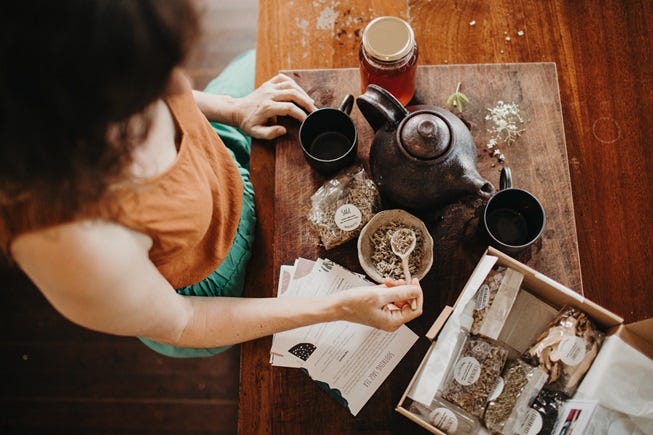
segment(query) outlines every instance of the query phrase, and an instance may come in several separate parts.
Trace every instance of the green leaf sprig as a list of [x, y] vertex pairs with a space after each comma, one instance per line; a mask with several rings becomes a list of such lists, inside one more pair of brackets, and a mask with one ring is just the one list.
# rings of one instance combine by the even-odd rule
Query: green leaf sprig
[[451, 105], [455, 108], [461, 113], [463, 112], [463, 105], [469, 103], [469, 99], [461, 91], [460, 93], [461, 82], [458, 82], [455, 92], [449, 96], [447, 100], [447, 104]]

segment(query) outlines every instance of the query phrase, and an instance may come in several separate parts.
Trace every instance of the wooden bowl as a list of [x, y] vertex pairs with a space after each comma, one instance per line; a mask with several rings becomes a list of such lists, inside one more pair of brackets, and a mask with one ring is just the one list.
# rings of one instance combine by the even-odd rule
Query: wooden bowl
[[[421, 279], [428, 273], [432, 266], [433, 262], [433, 240], [422, 220], [402, 209], [394, 209], [390, 210], [385, 210], [375, 214], [360, 232], [357, 243], [358, 251], [358, 258], [362, 268], [369, 277], [374, 281], [381, 284], [385, 278], [377, 269], [372, 259], [375, 248], [372, 241], [372, 237], [378, 229], [391, 223], [396, 223], [403, 226], [414, 228], [421, 233], [422, 253], [416, 272], [413, 273], [413, 277]], [[399, 265], [401, 260], [397, 258]], [[418, 233], [418, 240], [421, 238]]]

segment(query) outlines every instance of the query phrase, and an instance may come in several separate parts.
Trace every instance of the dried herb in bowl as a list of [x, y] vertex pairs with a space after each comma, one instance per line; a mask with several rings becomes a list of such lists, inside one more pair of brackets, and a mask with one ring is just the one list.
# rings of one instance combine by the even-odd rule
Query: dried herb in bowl
[[401, 258], [392, 251], [392, 237], [399, 229], [403, 232], [414, 232], [416, 237], [409, 237], [416, 243], [413, 251], [406, 257], [408, 269], [412, 278], [422, 279], [429, 271], [433, 263], [433, 240], [424, 222], [419, 218], [401, 209], [389, 209], [380, 212], [373, 216], [361, 231], [357, 244], [359, 261], [366, 274], [377, 283], [381, 283], [388, 279], [404, 279], [404, 273]]
[[404, 275], [401, 260], [392, 250], [390, 241], [393, 235], [397, 230], [404, 229], [408, 229], [413, 230], [416, 236], [416, 243], [415, 248], [408, 258], [409, 268], [411, 275], [416, 274], [421, 264], [423, 254], [424, 240], [424, 236], [421, 230], [415, 226], [404, 224], [400, 222], [390, 222], [381, 226], [371, 235], [370, 240], [373, 246], [372, 250], [371, 261], [373, 265], [380, 275], [386, 278], [397, 279], [402, 279]]

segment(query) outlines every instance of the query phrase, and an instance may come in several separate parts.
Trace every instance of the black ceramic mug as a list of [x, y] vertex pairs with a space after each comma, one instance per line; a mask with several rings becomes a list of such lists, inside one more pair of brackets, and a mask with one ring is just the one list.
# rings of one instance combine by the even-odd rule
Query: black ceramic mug
[[330, 175], [353, 163], [357, 154], [357, 130], [350, 116], [354, 101], [353, 95], [347, 95], [338, 108], [321, 108], [309, 114], [299, 128], [299, 141], [305, 158], [309, 165], [319, 173], [323, 175]]
[[500, 178], [500, 190], [489, 199], [483, 214], [483, 226], [490, 239], [490, 244], [502, 251], [510, 254], [519, 252], [533, 244], [541, 235], [544, 229], [546, 220], [544, 210], [538, 199], [528, 191], [512, 187], [512, 178], [510, 168], [503, 167]]

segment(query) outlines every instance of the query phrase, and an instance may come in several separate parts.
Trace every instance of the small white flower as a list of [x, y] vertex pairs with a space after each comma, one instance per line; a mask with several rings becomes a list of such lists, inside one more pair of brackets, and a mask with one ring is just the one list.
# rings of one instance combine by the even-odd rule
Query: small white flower
[[[488, 109], [489, 113], [485, 117], [485, 121], [491, 121], [492, 125], [487, 131], [493, 134], [492, 140], [495, 140], [494, 144], [496, 145], [496, 140], [501, 140], [505, 143], [512, 143], [520, 136], [523, 131], [518, 126], [518, 124], [523, 124], [518, 105], [514, 103], [507, 104], [499, 100], [494, 108]], [[493, 148], [494, 146], [487, 148]]]

